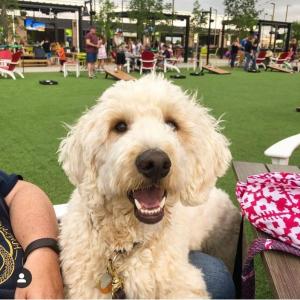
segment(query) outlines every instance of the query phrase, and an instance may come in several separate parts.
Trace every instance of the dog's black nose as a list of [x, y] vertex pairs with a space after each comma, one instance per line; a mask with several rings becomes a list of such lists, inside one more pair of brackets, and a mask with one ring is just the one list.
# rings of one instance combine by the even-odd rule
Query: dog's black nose
[[146, 177], [152, 179], [153, 181], [157, 181], [164, 177], [169, 173], [171, 166], [171, 162], [167, 154], [161, 150], [157, 149], [149, 149], [140, 154], [135, 161], [138, 171]]

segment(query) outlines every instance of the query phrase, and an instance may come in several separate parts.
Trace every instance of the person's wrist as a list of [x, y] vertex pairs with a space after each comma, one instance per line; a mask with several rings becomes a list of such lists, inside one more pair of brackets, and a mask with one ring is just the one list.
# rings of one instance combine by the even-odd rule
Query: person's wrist
[[50, 260], [53, 261], [57, 260], [58, 262], [58, 254], [50, 248], [46, 247], [42, 247], [44, 248], [39, 248], [33, 251], [28, 255], [25, 265], [28, 263], [29, 264], [31, 264], [33, 260], [35, 263], [39, 262], [43, 263], [45, 259], [46, 260]]

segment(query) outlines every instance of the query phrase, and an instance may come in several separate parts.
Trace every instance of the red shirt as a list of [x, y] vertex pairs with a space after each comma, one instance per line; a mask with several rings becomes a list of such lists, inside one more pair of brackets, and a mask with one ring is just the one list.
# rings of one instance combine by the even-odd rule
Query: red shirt
[[57, 50], [58, 57], [59, 55], [59, 60], [64, 61], [66, 61], [66, 57], [64, 48], [62, 47]]
[[[98, 44], [98, 39], [97, 35], [90, 32], [88, 32], [85, 37], [85, 42], [88, 38], [90, 41], [90, 42], [96, 45]], [[97, 47], [89, 46], [91, 45], [86, 45], [86, 52], [89, 53], [96, 53], [98, 52], [98, 48]]]

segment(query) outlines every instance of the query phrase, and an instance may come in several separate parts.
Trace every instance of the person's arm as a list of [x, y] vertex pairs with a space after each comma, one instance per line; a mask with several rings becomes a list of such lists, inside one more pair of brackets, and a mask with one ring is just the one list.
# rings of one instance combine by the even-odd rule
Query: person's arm
[[[10, 214], [10, 218], [13, 231], [16, 238], [24, 250], [32, 242], [40, 238], [52, 238], [57, 239], [58, 235], [58, 228], [54, 210], [46, 194], [36, 186], [27, 182], [19, 180], [14, 187], [6, 197], [5, 200], [9, 208]], [[51, 248], [40, 248], [30, 253], [26, 261], [24, 267], [28, 269], [32, 275], [32, 282], [27, 288], [16, 288], [15, 298], [21, 298], [25, 299], [34, 298], [57, 298], [63, 298], [63, 285], [59, 265], [58, 255]]]
[[91, 47], [99, 48], [98, 44], [96, 44], [92, 43], [90, 39], [88, 37], [86, 40], [86, 45], [93, 46]]

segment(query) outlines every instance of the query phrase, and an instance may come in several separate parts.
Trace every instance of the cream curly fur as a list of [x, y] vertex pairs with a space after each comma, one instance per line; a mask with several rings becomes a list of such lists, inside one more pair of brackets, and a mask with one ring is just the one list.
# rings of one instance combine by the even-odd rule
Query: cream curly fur
[[[233, 257], [235, 248], [233, 236], [237, 233], [238, 214], [225, 193], [215, 188], [216, 179], [224, 174], [230, 162], [231, 158], [226, 138], [218, 132], [218, 122], [208, 114], [208, 110], [197, 104], [195, 99], [183, 91], [177, 86], [159, 76], [149, 75], [135, 81], [126, 82], [120, 81], [104, 92], [97, 104], [86, 112], [72, 128], [60, 146], [59, 160], [70, 181], [76, 186], [69, 203], [69, 213], [63, 218], [60, 242], [62, 248], [61, 259], [67, 298], [110, 298], [111, 295], [102, 294], [99, 289], [100, 278], [105, 273], [108, 260], [115, 249], [124, 249], [128, 252], [117, 261], [118, 272], [123, 276], [127, 298], [209, 298], [202, 272], [188, 262], [188, 253], [190, 249], [203, 249], [213, 247], [214, 254], [222, 258]], [[127, 199], [127, 192], [142, 186], [147, 181], [137, 170], [134, 162], [139, 153], [151, 148], [159, 148], [168, 154], [172, 163], [171, 171], [160, 183], [168, 192], [163, 221], [150, 226], [141, 222], [133, 215], [133, 204]], [[112, 129], [119, 120], [126, 121], [129, 127], [127, 132], [119, 134]], [[178, 130], [174, 131], [165, 121], [172, 120], [178, 124]], [[140, 246], [133, 248], [134, 242], [142, 242]]]

